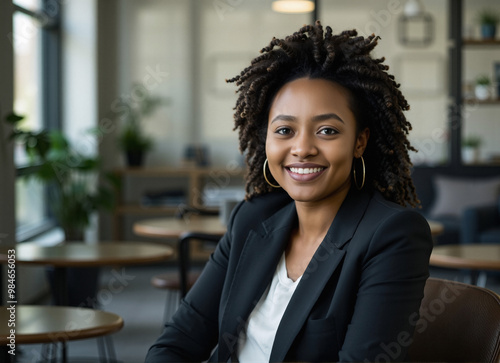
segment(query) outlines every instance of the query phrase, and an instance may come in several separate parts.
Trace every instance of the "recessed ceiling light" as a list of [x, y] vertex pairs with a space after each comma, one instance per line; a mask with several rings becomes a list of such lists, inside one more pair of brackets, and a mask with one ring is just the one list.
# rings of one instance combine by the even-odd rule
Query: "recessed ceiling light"
[[288, 13], [305, 13], [312, 12], [315, 7], [314, 1], [308, 0], [275, 0], [272, 4], [272, 9], [277, 12]]

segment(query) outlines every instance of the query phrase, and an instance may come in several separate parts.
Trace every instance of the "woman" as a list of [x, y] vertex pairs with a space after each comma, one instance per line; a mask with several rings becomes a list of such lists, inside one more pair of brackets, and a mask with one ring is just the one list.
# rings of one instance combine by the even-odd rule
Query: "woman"
[[309, 361], [404, 361], [418, 316], [418, 311], [428, 273], [428, 261], [432, 246], [428, 223], [416, 212], [406, 209], [405, 205], [415, 206], [419, 203], [411, 180], [408, 150], [413, 150], [406, 136], [411, 127], [402, 112], [410, 108], [382, 59], [372, 59], [369, 54], [376, 44], [377, 37], [357, 37], [355, 30], [334, 35], [328, 26], [325, 33], [318, 22], [284, 39], [273, 39], [240, 75], [230, 80], [240, 86], [235, 115], [241, 150], [248, 153], [247, 199], [233, 210], [227, 231], [197, 282], [148, 354], [146, 362], [191, 361], [211, 360], [220, 362]]

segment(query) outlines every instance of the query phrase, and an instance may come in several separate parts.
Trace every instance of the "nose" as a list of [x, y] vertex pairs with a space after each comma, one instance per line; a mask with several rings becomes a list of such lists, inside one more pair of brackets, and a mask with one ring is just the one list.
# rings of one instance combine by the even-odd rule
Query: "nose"
[[307, 133], [302, 133], [293, 138], [294, 142], [291, 149], [291, 154], [301, 159], [305, 159], [308, 157], [316, 155], [318, 151], [315, 144], [315, 140], [314, 136]]

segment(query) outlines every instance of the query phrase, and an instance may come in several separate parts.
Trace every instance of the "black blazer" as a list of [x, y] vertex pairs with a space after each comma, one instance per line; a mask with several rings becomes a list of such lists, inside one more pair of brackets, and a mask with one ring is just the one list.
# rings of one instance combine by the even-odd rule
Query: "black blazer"
[[[311, 260], [289, 303], [277, 331], [269, 361], [342, 361], [351, 362], [404, 361], [419, 316], [418, 312], [428, 274], [428, 262], [432, 247], [432, 241], [428, 224], [420, 214], [387, 201], [378, 193], [371, 195], [352, 188], [337, 214], [325, 238]], [[275, 192], [241, 203], [234, 210], [225, 235], [221, 240], [199, 279], [182, 302], [178, 310], [148, 353], [145, 362], [192, 361], [206, 360], [211, 354], [210, 361], [224, 362], [235, 359], [239, 332], [243, 329], [252, 310], [271, 281], [279, 260], [289, 240], [291, 231], [297, 222], [295, 205], [285, 192]]]

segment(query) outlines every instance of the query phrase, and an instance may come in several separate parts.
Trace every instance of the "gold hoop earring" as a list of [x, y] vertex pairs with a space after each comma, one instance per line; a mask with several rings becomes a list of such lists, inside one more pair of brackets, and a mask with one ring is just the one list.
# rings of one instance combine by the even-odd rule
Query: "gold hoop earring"
[[353, 171], [353, 175], [355, 184], [358, 190], [360, 190], [364, 187], [365, 181], [366, 172], [365, 169], [365, 164], [364, 160], [362, 156], [360, 156], [360, 157], [362, 164], [363, 174], [361, 186], [359, 186], [356, 176], [356, 168], [354, 164]]
[[281, 188], [281, 186], [279, 185], [275, 185], [271, 183], [268, 179], [266, 175], [266, 166], [268, 162], [267, 157], [266, 159], [263, 166], [263, 175], [265, 180], [271, 187], [276, 188]]

